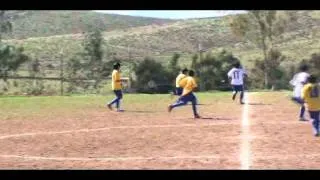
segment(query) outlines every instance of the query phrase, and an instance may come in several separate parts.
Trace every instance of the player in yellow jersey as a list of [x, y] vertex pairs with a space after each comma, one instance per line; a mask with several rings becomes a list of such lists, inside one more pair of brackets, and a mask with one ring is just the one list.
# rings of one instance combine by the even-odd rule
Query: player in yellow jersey
[[200, 118], [200, 117], [197, 111], [197, 101], [195, 96], [193, 92], [197, 87], [196, 80], [195, 82], [194, 75], [194, 71], [190, 70], [189, 72], [189, 76], [183, 79], [179, 82], [180, 87], [183, 87], [183, 91], [181, 96], [177, 101], [177, 102], [171, 105], [169, 105], [168, 110], [170, 113], [172, 110], [172, 109], [177, 107], [186, 105], [189, 102], [193, 103], [192, 104], [193, 113], [195, 118]]
[[116, 98], [111, 101], [111, 102], [107, 104], [107, 106], [111, 111], [112, 109], [112, 105], [115, 104], [118, 112], [124, 111], [120, 109], [120, 102], [123, 97], [122, 90], [121, 78], [120, 73], [120, 63], [116, 63], [113, 65], [112, 80], [112, 89], [114, 92], [116, 96]]
[[188, 69], [183, 69], [180, 74], [176, 77], [176, 88], [174, 94], [175, 95], [181, 96], [181, 95], [183, 91], [183, 87], [179, 87], [181, 86], [179, 84], [181, 80], [187, 77], [188, 73]]
[[317, 84], [317, 79], [314, 75], [310, 75], [308, 79], [308, 83], [303, 87], [301, 95], [302, 98], [305, 103], [305, 106], [309, 113], [312, 120], [313, 129], [314, 133], [315, 136], [319, 136], [319, 126], [320, 106], [320, 87], [318, 83]]

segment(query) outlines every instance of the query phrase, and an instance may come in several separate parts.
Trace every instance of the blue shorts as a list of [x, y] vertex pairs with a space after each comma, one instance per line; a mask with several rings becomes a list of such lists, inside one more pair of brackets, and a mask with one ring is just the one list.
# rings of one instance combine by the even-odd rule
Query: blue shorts
[[122, 99], [123, 95], [121, 90], [114, 90], [114, 92], [116, 96], [117, 97], [121, 99]]
[[179, 87], [180, 88], [176, 88], [175, 91], [175, 95], [181, 96], [182, 92], [183, 92], [183, 88]]
[[298, 103], [299, 104], [304, 105], [304, 102], [302, 98], [298, 97], [292, 97], [292, 99], [293, 101]]
[[233, 91], [240, 92], [238, 91], [243, 91], [243, 85], [232, 85]]
[[186, 102], [190, 102], [195, 101], [196, 103], [196, 98], [194, 94], [192, 92], [188, 94], [180, 97], [179, 100], [180, 101]]

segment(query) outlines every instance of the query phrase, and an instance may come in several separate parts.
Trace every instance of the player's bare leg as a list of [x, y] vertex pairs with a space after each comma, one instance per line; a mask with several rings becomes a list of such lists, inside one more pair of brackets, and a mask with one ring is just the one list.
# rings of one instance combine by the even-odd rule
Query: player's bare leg
[[194, 118], [197, 119], [201, 118], [197, 111], [197, 106], [196, 108], [197, 104], [197, 100], [196, 96], [192, 94], [192, 96], [193, 96], [191, 101], [192, 103], [192, 107], [194, 115]]
[[169, 104], [168, 109], [169, 114], [172, 110], [173, 109], [171, 105], [170, 106]]
[[107, 104], [106, 107], [110, 110], [112, 110], [112, 105], [111, 104]]
[[232, 101], [233, 100], [235, 100], [237, 93], [237, 91], [233, 91]]
[[241, 91], [240, 96], [240, 104], [245, 104], [243, 101], [244, 95], [244, 91]]

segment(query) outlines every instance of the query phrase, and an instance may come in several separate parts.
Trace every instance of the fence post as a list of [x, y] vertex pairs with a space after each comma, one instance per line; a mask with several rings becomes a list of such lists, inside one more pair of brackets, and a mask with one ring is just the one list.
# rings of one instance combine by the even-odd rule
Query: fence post
[[[203, 80], [201, 79], [202, 77], [201, 78], [200, 74], [202, 71], [202, 65], [200, 66], [200, 70], [198, 72], [200, 73], [198, 74], [200, 86], [199, 90], [201, 91], [205, 91], [204, 90]], [[203, 50], [202, 45], [200, 42], [198, 45], [199, 59], [199, 61], [200, 65], [202, 61], [202, 56]]]
[[61, 92], [61, 96], [63, 96], [63, 84], [64, 78], [63, 77], [64, 73], [63, 75], [64, 71], [63, 73], [63, 66], [64, 68], [63, 63], [64, 63], [63, 58], [63, 49], [61, 49], [60, 54], [60, 64], [61, 62], [60, 67], [60, 84], [61, 90], [60, 88]]

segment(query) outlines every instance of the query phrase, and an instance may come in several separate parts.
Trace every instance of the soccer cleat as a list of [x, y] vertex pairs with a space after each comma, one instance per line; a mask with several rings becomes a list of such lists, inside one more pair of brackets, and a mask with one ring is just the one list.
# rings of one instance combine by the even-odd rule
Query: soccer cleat
[[118, 109], [117, 112], [124, 112], [124, 110], [122, 109]]
[[246, 104], [244, 102], [240, 102], [240, 104], [243, 104], [241, 105]]
[[299, 121], [309, 121], [307, 119], [303, 118], [299, 118]]
[[195, 118], [196, 119], [200, 119], [201, 118], [200, 115], [195, 115], [194, 119]]
[[112, 110], [112, 108], [111, 104], [108, 104], [107, 107], [109, 110]]
[[319, 133], [317, 133], [313, 135], [316, 137], [319, 137]]
[[236, 94], [233, 94], [232, 99], [233, 100], [235, 100], [236, 96]]
[[170, 106], [169, 104], [168, 109], [169, 114], [172, 110], [173, 109], [171, 105]]

